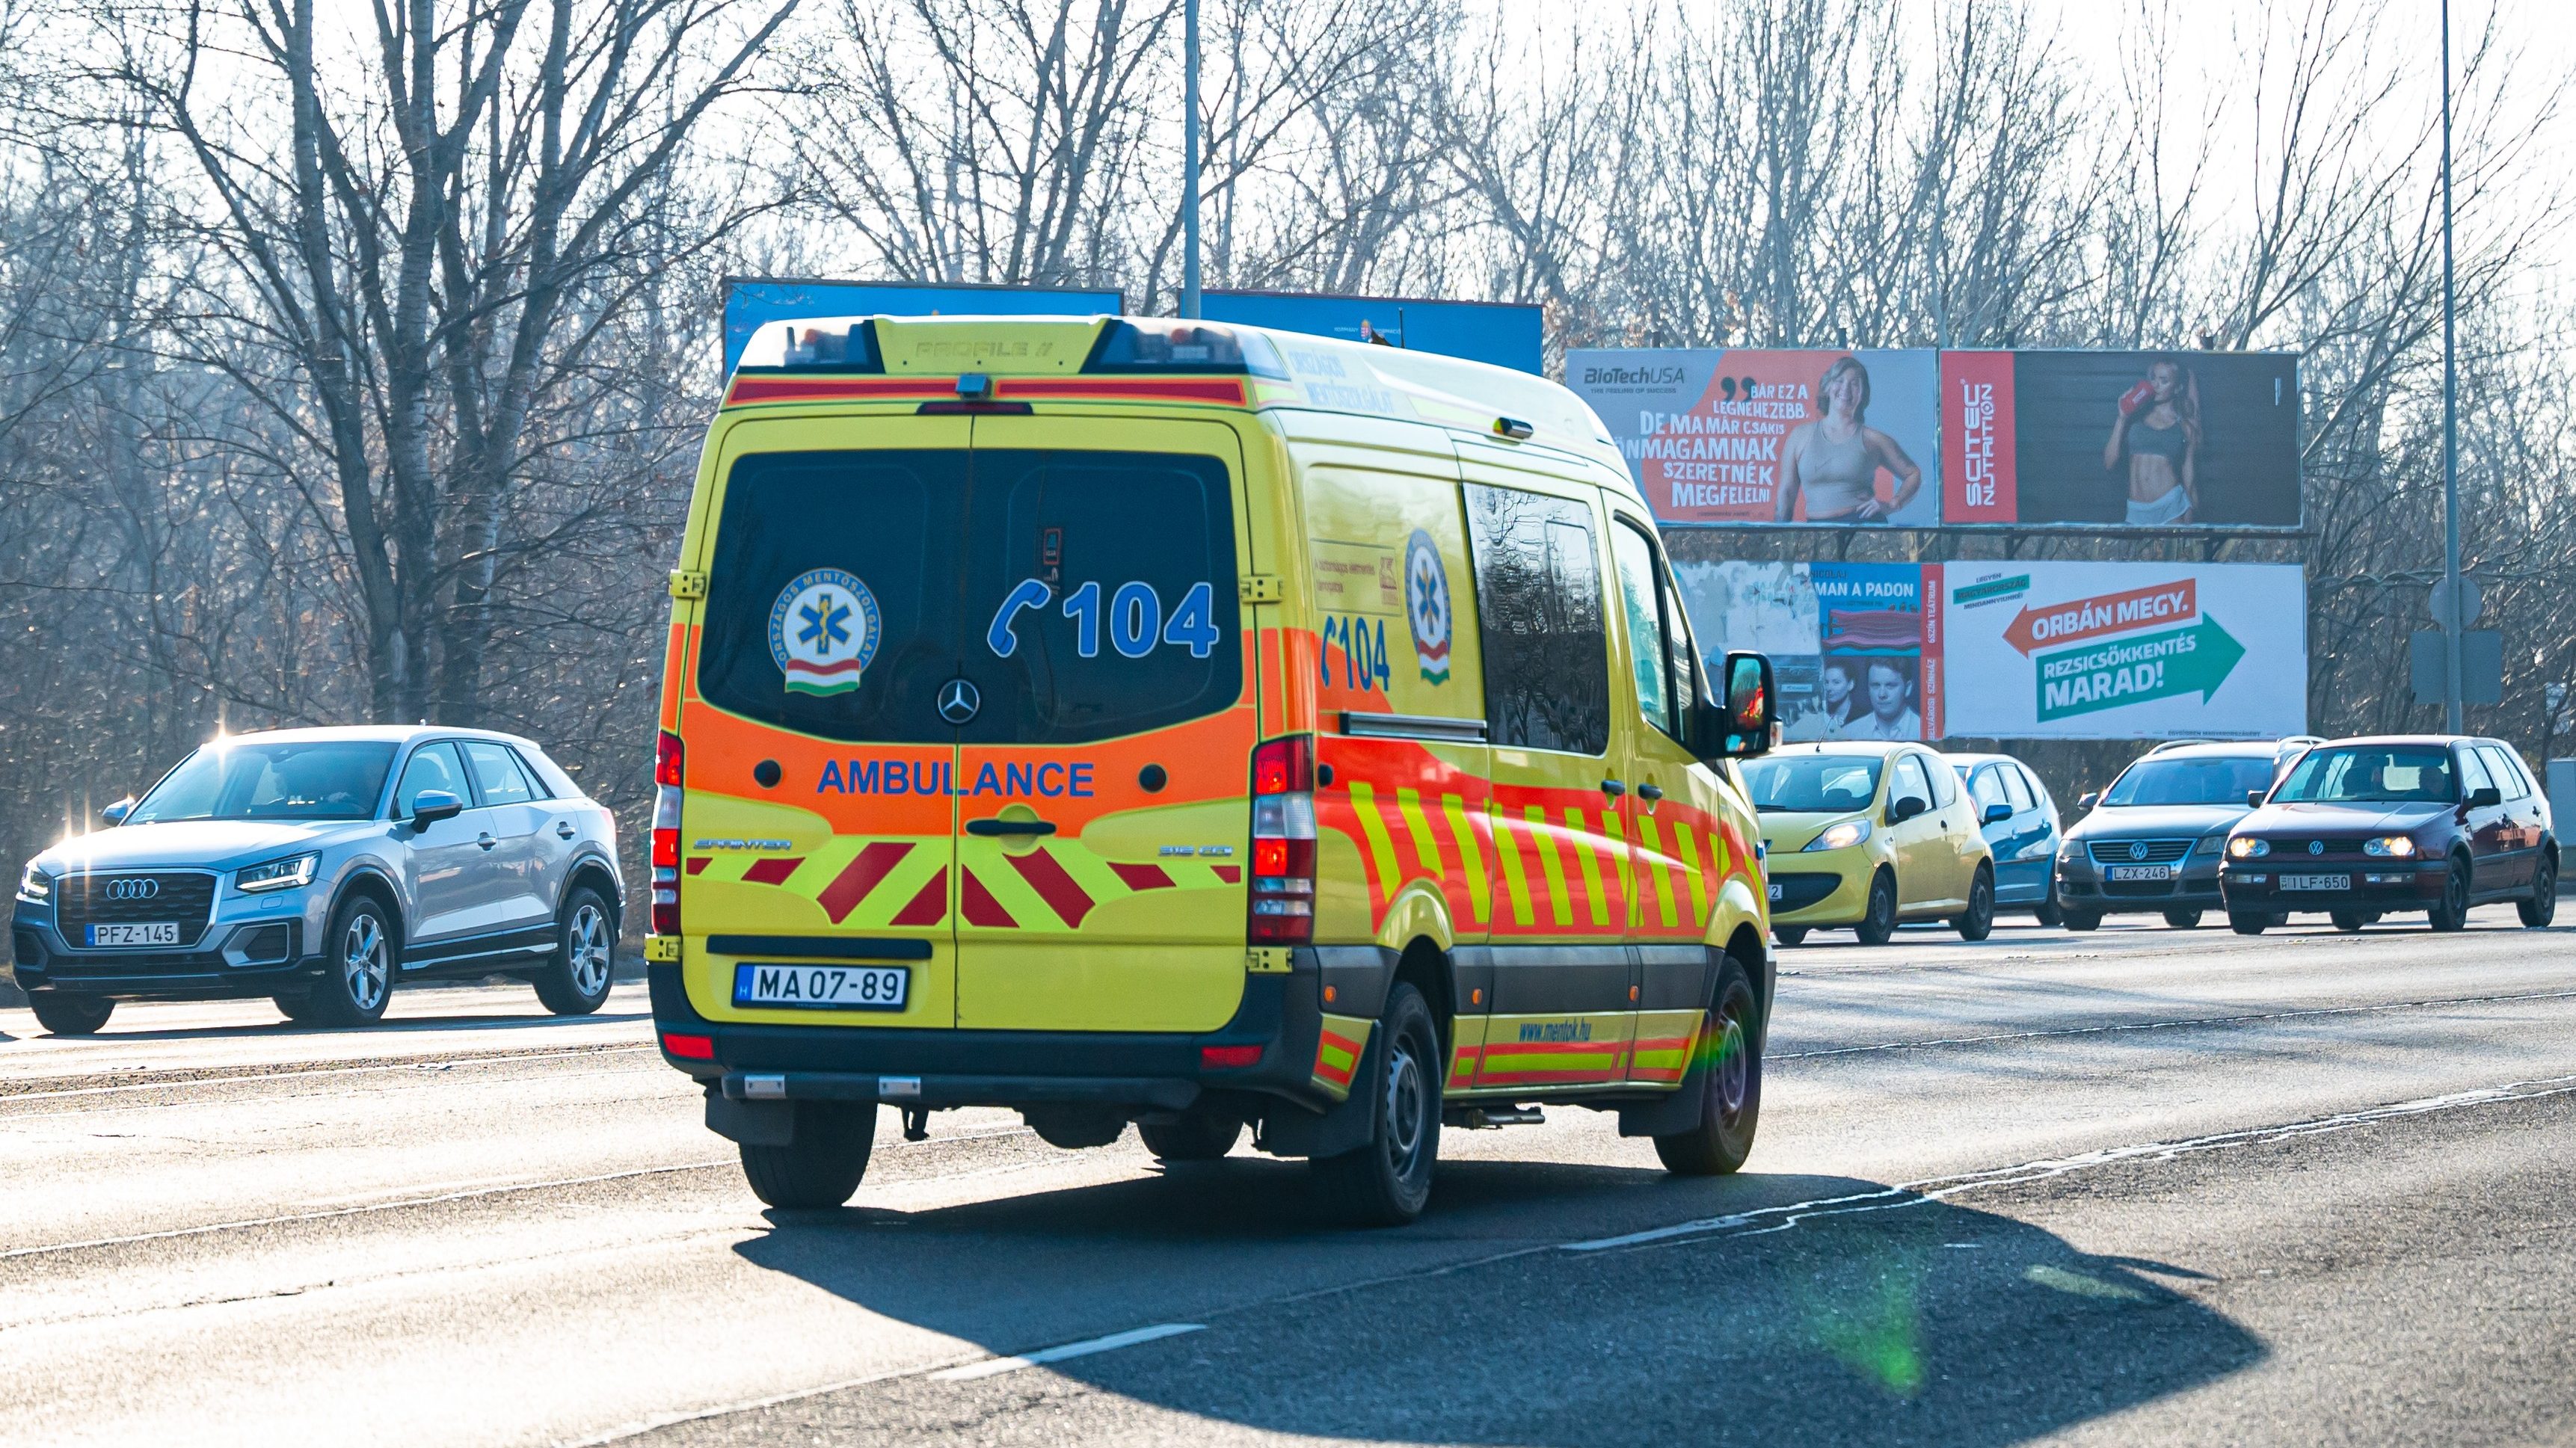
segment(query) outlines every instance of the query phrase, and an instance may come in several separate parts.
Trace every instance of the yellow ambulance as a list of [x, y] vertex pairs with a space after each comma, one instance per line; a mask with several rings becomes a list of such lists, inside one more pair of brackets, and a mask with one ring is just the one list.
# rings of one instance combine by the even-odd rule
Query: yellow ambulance
[[665, 1059], [705, 1085], [707, 1125], [737, 1143], [754, 1192], [776, 1206], [838, 1205], [864, 1174], [879, 1105], [897, 1107], [915, 1140], [933, 1109], [999, 1105], [1063, 1148], [1110, 1144], [1129, 1125], [1166, 1161], [1224, 1156], [1250, 1127], [1259, 1150], [1314, 1160], [1330, 1201], [1361, 1221], [1407, 1221], [1425, 1204], [1441, 1129], [1535, 1121], [1546, 1103], [1611, 1109], [1676, 1172], [1731, 1172], [1753, 1144], [1771, 974], [1756, 821], [1727, 760], [1764, 751], [1773, 736], [1769, 662], [1736, 653], [1710, 682], [1645, 506], [1600, 422], [1564, 388], [1510, 370], [1382, 347], [1169, 319], [868, 318], [773, 323], [753, 337], [706, 441], [671, 594], [652, 847], [651, 999]]

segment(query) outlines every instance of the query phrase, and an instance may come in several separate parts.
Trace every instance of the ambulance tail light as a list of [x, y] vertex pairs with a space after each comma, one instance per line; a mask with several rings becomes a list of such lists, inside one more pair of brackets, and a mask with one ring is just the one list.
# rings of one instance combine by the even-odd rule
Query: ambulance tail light
[[680, 737], [665, 730], [658, 735], [654, 773], [656, 789], [650, 840], [651, 934], [676, 938], [680, 932], [680, 839], [684, 746]]
[[1298, 945], [1312, 941], [1317, 868], [1314, 790], [1314, 742], [1311, 736], [1297, 735], [1261, 743], [1253, 755], [1253, 817], [1248, 939], [1255, 945]]

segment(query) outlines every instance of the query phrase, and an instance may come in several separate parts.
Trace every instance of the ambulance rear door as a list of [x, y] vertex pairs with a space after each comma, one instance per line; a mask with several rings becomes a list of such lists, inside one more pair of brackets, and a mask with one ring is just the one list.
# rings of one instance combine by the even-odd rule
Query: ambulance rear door
[[971, 426], [966, 417], [837, 417], [740, 421], [725, 432], [712, 534], [694, 565], [707, 574], [678, 714], [686, 752], [682, 822], [682, 919], [687, 936], [704, 944], [685, 971], [693, 1004], [713, 1019], [941, 1028], [954, 1027], [953, 863], [955, 731], [939, 710], [942, 691], [958, 674], [958, 581]]
[[1239, 1005], [1245, 972], [1250, 760], [1259, 737], [1241, 576], [1251, 571], [1242, 447], [1225, 423], [1165, 417], [994, 417], [976, 417], [964, 546], [955, 563], [964, 631], [957, 674], [966, 689], [947, 700], [955, 729], [957, 1022], [963, 1028], [1072, 1031], [1202, 1032], [1224, 1025]]

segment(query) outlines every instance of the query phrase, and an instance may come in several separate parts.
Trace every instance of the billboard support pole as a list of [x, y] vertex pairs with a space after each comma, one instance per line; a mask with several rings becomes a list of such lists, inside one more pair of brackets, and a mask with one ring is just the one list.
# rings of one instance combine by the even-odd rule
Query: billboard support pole
[[1196, 319], [1201, 315], [1200, 230], [1200, 160], [1201, 134], [1199, 94], [1200, 52], [1199, 0], [1185, 0], [1184, 15], [1185, 120], [1182, 284], [1179, 311], [1181, 318]]
[[2444, 389], [2443, 443], [2445, 538], [2443, 629], [2446, 679], [2445, 706], [2446, 733], [2464, 733], [2464, 701], [2462, 655], [2462, 606], [2460, 525], [2456, 421], [2455, 306], [2453, 259], [2451, 88], [2449, 0], [2441, 5]]

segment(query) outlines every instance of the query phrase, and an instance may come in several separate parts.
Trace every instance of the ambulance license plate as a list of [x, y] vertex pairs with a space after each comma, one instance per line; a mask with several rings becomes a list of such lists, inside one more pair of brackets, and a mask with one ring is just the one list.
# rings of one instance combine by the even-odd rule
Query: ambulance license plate
[[1783, 886], [1777, 882], [1768, 882], [1767, 887], [1767, 895], [1770, 902], [1777, 903], [1783, 899]]
[[117, 947], [179, 944], [179, 925], [175, 922], [94, 924], [88, 926], [86, 943], [93, 947]]
[[2280, 887], [2285, 890], [2334, 891], [2349, 891], [2352, 887], [2352, 877], [2348, 874], [2285, 874], [2280, 875]]
[[2138, 882], [2169, 881], [2175, 875], [2172, 865], [2153, 865], [2109, 866], [2107, 873], [2110, 880], [2117, 882]]
[[909, 970], [905, 967], [738, 963], [732, 1002], [737, 1006], [776, 1006], [860, 1010], [901, 1011], [908, 997]]

